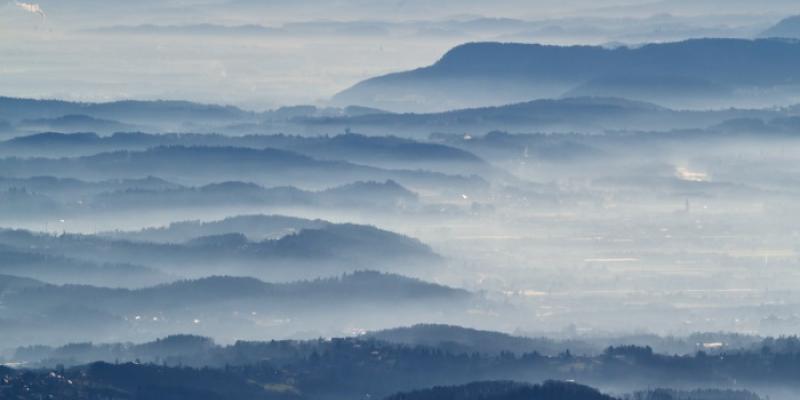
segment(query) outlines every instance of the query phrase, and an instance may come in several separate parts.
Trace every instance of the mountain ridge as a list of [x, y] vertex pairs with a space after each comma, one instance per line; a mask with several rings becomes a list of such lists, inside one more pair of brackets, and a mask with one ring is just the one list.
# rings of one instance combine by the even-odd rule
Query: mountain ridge
[[505, 104], [535, 99], [560, 97], [574, 88], [591, 80], [608, 76], [661, 77], [687, 78], [705, 81], [732, 89], [751, 87], [766, 88], [799, 81], [800, 42], [795, 40], [775, 39], [692, 39], [679, 42], [648, 44], [639, 47], [559, 46], [535, 44], [491, 42], [473, 42], [454, 47], [432, 65], [408, 71], [394, 73], [364, 80], [334, 96], [333, 104], [356, 104], [396, 111], [443, 111], [448, 109]]

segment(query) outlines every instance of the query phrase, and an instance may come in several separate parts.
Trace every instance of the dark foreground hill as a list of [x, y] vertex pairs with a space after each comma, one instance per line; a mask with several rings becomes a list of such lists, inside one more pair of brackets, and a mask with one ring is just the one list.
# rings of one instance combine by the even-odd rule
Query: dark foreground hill
[[[611, 347], [596, 356], [575, 356], [566, 350], [555, 356], [544, 356], [534, 352], [521, 355], [507, 353], [492, 355], [456, 352], [438, 347], [400, 345], [364, 338], [339, 338], [302, 341], [241, 341], [223, 347], [203, 337], [180, 335], [142, 344], [74, 344], [59, 348], [31, 347], [17, 349], [17, 360], [42, 360], [45, 367], [58, 369], [19, 373], [12, 370], [0, 371], [9, 383], [13, 379], [33, 384], [43, 377], [65, 376], [64, 380], [83, 381], [96, 387], [143, 387], [153, 385], [155, 378], [162, 385], [183, 388], [195, 379], [223, 377], [243, 389], [261, 388], [249, 395], [275, 390], [315, 399], [349, 399], [362, 397], [418, 400], [431, 399], [469, 400], [487, 399], [560, 399], [610, 399], [596, 390], [572, 383], [548, 383], [537, 385], [510, 382], [576, 381], [616, 393], [636, 393], [619, 396], [627, 400], [755, 400], [759, 398], [745, 388], [757, 389], [763, 393], [797, 393], [796, 372], [797, 338], [767, 339], [758, 348], [733, 350], [717, 355], [703, 353], [681, 356], [654, 353], [651, 348], [631, 346]], [[70, 366], [87, 359], [101, 360], [115, 364], [93, 364], [66, 369], [57, 368], [59, 363]], [[713, 387], [717, 390], [639, 390], [664, 386], [680, 388]], [[193, 389], [211, 389], [203, 383], [196, 383]], [[98, 365], [103, 369], [103, 376], [93, 375]]]
[[[264, 375], [256, 377], [243, 368], [205, 369], [172, 368], [152, 365], [95, 363], [82, 367], [50, 373], [46, 372], [20, 373], [6, 369], [0, 370], [4, 383], [0, 388], [2, 398], [22, 400], [48, 398], [79, 400], [97, 399], [140, 400], [150, 399], [199, 400], [225, 399], [230, 400], [264, 400], [325, 398], [330, 399], [345, 398], [345, 393], [328, 393], [320, 397], [313, 397], [287, 384], [274, 382], [283, 372], [277, 369], [267, 372], [267, 368], [263, 365]], [[549, 381], [541, 385], [518, 384], [511, 382], [479, 382], [457, 387], [440, 387], [389, 396], [388, 400], [614, 400], [589, 387], [572, 383]]]
[[460, 386], [438, 387], [393, 395], [386, 400], [524, 400], [615, 400], [612, 397], [605, 395], [594, 389], [574, 383], [548, 381], [540, 385], [523, 384], [505, 381], [492, 381], [488, 382], [476, 382]]

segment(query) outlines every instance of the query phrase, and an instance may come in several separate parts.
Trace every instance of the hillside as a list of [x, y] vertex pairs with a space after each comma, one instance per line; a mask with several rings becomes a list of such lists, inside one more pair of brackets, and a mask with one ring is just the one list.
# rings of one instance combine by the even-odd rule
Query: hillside
[[255, 114], [233, 107], [202, 104], [185, 101], [121, 101], [105, 103], [86, 103], [57, 100], [47, 100], [0, 97], [0, 119], [15, 121], [34, 119], [58, 119], [67, 116], [79, 116], [84, 119], [88, 118], [115, 121], [123, 121], [127, 123], [142, 123], [147, 125], [165, 122], [178, 125], [191, 121], [201, 121], [208, 122], [254, 120]]
[[278, 238], [302, 229], [317, 229], [327, 226], [330, 222], [319, 220], [312, 220], [276, 215], [242, 215], [215, 221], [188, 221], [174, 222], [165, 227], [149, 228], [132, 232], [118, 231], [101, 233], [101, 235], [118, 239], [123, 239], [141, 241], [177, 243], [185, 242], [198, 237], [218, 235], [233, 233], [240, 233], [252, 240], [261, 240]]
[[[650, 44], [639, 47], [556, 46], [514, 43], [470, 43], [453, 48], [432, 66], [368, 79], [336, 95], [333, 100], [337, 104], [356, 104], [381, 108], [393, 111], [440, 111], [469, 107], [506, 104], [545, 98], [557, 98], [579, 86], [597, 79], [612, 77], [627, 77], [637, 80], [680, 80], [704, 86], [713, 85], [730, 90], [745, 88], [774, 88], [800, 79], [800, 42], [769, 39], [750, 40], [738, 39], [694, 39], [681, 42]], [[623, 82], [619, 90], [604, 90], [604, 95], [624, 97], [628, 83]], [[654, 99], [659, 97], [658, 88], [674, 89], [669, 85], [655, 85], [651, 94]], [[690, 92], [685, 98], [692, 100]]]
[[168, 275], [149, 268], [128, 263], [110, 263], [94, 262], [67, 257], [56, 254], [48, 254], [29, 248], [18, 248], [0, 244], [0, 274], [4, 274], [37, 279], [52, 283], [62, 284], [67, 283], [78, 283], [132, 287], [151, 285], [169, 280]]
[[537, 339], [510, 335], [498, 332], [480, 330], [454, 326], [434, 324], [421, 324], [416, 326], [390, 329], [368, 333], [368, 337], [388, 342], [404, 344], [412, 346], [423, 346], [443, 348], [453, 352], [492, 354], [499, 354], [503, 352], [509, 352], [520, 354], [535, 352], [547, 355], [555, 355], [561, 352], [567, 345], [575, 354], [586, 350], [587, 345], [582, 343], [565, 343], [541, 338]]
[[386, 398], [386, 400], [517, 400], [524, 399], [547, 400], [615, 400], [611, 396], [604, 395], [594, 389], [573, 383], [549, 381], [539, 385], [520, 384], [512, 382], [493, 381], [491, 382], [476, 382], [460, 386], [439, 387], [397, 394]]
[[[20, 230], [0, 230], [0, 244], [9, 249], [4, 255], [6, 265], [1, 271], [24, 267], [24, 274], [46, 274], [33, 276], [43, 278], [48, 274], [62, 276], [69, 271], [86, 279], [99, 279], [103, 276], [112, 276], [115, 270], [131, 278], [147, 274], [139, 267], [121, 265], [131, 259], [153, 268], [181, 276], [202, 276], [204, 272], [208, 274], [247, 273], [260, 277], [313, 276], [332, 271], [350, 271], [360, 268], [413, 271], [420, 267], [430, 268], [441, 259], [430, 247], [413, 238], [369, 226], [349, 224], [324, 224], [317, 227], [310, 227], [289, 232], [277, 238], [251, 240], [243, 234], [227, 229], [210, 235], [195, 237], [180, 243], [162, 243], [135, 241], [94, 235], [66, 234], [55, 236]], [[59, 274], [56, 265], [60, 265], [63, 272]]]
[[51, 176], [92, 180], [105, 180], [115, 178], [132, 179], [150, 176], [157, 176], [169, 180], [201, 184], [233, 180], [246, 180], [265, 185], [290, 185], [298, 187], [325, 188], [360, 180], [384, 181], [392, 179], [409, 186], [436, 188], [446, 185], [478, 188], [485, 185], [485, 181], [477, 176], [448, 175], [443, 173], [420, 170], [390, 169], [367, 166], [345, 161], [320, 160], [291, 151], [268, 148], [260, 149], [237, 147], [181, 146], [162, 146], [140, 151], [121, 150], [71, 158], [20, 158], [12, 157], [0, 158], [0, 168], [7, 177]]
[[[228, 136], [216, 134], [173, 134], [115, 133], [108, 136], [101, 136], [91, 133], [66, 133], [46, 132], [16, 137], [0, 143], [0, 154], [11, 156], [42, 157], [58, 157], [83, 155], [124, 150], [141, 150], [162, 146], [207, 146], [222, 147], [226, 146], [256, 149], [271, 148], [290, 151], [320, 159], [335, 160], [348, 160], [355, 163], [370, 164], [392, 162], [408, 165], [419, 163], [459, 163], [463, 165], [478, 164], [482, 162], [478, 157], [467, 152], [440, 144], [412, 140], [393, 136], [375, 137], [352, 133], [332, 136], [318, 136], [310, 137], [283, 135], [260, 135]], [[341, 117], [364, 117], [381, 113], [368, 113]], [[312, 120], [311, 116], [303, 118]]]
[[775, 25], [764, 31], [759, 36], [763, 38], [777, 38], [800, 39], [800, 16], [791, 16], [780, 21]]
[[346, 127], [355, 127], [377, 133], [387, 133], [401, 130], [407, 134], [424, 135], [443, 132], [474, 135], [495, 130], [520, 131], [538, 131], [568, 133], [600, 133], [617, 130], [652, 130], [654, 126], [661, 130], [703, 128], [721, 123], [732, 118], [752, 118], [771, 119], [786, 115], [792, 111], [784, 109], [729, 109], [700, 111], [672, 109], [651, 103], [610, 97], [591, 97], [582, 97], [534, 100], [517, 103], [428, 113], [380, 114], [356, 117], [305, 120], [305, 124], [330, 129], [342, 129]]
[[[280, 284], [268, 283], [252, 278], [224, 277], [220, 276], [184, 281], [138, 289], [113, 289], [83, 285], [31, 285], [7, 294], [5, 303], [11, 306], [20, 306], [22, 301], [29, 306], [27, 312], [51, 309], [63, 304], [91, 308], [113, 313], [148, 312], [165, 312], [194, 309], [199, 310], [234, 302], [262, 302], [261, 309], [275, 308], [279, 305], [300, 311], [304, 308], [329, 308], [348, 303], [369, 302], [414, 302], [442, 300], [463, 300], [469, 298], [469, 292], [400, 276], [369, 271], [361, 271], [339, 277]], [[16, 281], [8, 281], [16, 286]]]

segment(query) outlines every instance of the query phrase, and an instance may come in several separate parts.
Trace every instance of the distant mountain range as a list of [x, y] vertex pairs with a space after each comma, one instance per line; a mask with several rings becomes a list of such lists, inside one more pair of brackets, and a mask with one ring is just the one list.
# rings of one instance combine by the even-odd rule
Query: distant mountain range
[[147, 24], [131, 26], [113, 26], [89, 30], [88, 32], [102, 34], [135, 34], [158, 35], [170, 34], [181, 35], [269, 35], [280, 34], [284, 32], [282, 29], [263, 26], [261, 25], [246, 25], [228, 26], [203, 23], [205, 24], [177, 25], [159, 25]]
[[764, 31], [759, 36], [763, 38], [781, 38], [800, 39], [800, 16], [792, 16], [782, 20], [775, 25]]
[[379, 37], [388, 39], [414, 37], [423, 40], [501, 38], [506, 39], [552, 41], [568, 38], [575, 42], [586, 43], [618, 42], [637, 43], [646, 41], [659, 42], [697, 37], [747, 37], [769, 20], [769, 15], [752, 15], [746, 24], [742, 15], [712, 18], [699, 18], [692, 15], [679, 15], [674, 12], [674, 6], [667, 6], [671, 11], [640, 11], [641, 17], [623, 17], [624, 13], [613, 13], [600, 17], [577, 16], [530, 20], [504, 17], [489, 17], [479, 16], [462, 18], [449, 16], [445, 19], [415, 18], [411, 21], [396, 20], [396, 10], [378, 13], [391, 19], [347, 20], [327, 19], [293, 22], [280, 25], [228, 25], [208, 23], [117, 25], [86, 30], [82, 33], [102, 35], [204, 36], [213, 37], [235, 36], [265, 40], [280, 39], [294, 40], [311, 37]]
[[[306, 124], [337, 129], [351, 127], [376, 133], [385, 133], [402, 131], [409, 135], [425, 135], [443, 132], [474, 135], [495, 130], [568, 133], [604, 133], [608, 131], [631, 130], [659, 130], [664, 131], [676, 129], [704, 128], [737, 118], [752, 118], [768, 120], [793, 115], [796, 111], [790, 108], [780, 109], [727, 109], [700, 111], [670, 109], [650, 103], [617, 98], [588, 96], [584, 97], [537, 100], [511, 104], [429, 113], [377, 114], [354, 117], [318, 118], [304, 120]], [[647, 85], [630, 90], [645, 90]], [[592, 87], [585, 87], [588, 92]]]
[[238, 135], [263, 132], [285, 132], [294, 118], [313, 117], [355, 116], [387, 112], [382, 110], [360, 106], [333, 107], [323, 108], [309, 105], [287, 106], [261, 112], [248, 111], [236, 107], [181, 101], [156, 100], [150, 101], [127, 100], [101, 103], [93, 103], [43, 99], [0, 97], [0, 137], [47, 131], [67, 133], [84, 132], [93, 132], [105, 134], [136, 131], [229, 133]]
[[[173, 124], [173, 128], [180, 128], [183, 122], [194, 121], [198, 123], [227, 121], [231, 122], [252, 121], [256, 120], [256, 113], [241, 110], [235, 107], [202, 104], [183, 101], [121, 101], [105, 103], [83, 103], [55, 100], [43, 100], [0, 97], [0, 120], [15, 121], [21, 121], [41, 119], [45, 121], [49, 120], [64, 123], [71, 119], [92, 117], [91, 123], [98, 123], [97, 119], [120, 121], [128, 123], [149, 126], [165, 123]], [[72, 116], [66, 120], [62, 120], [66, 116]]]
[[[451, 171], [459, 170], [484, 171], [489, 167], [479, 158], [465, 151], [440, 144], [395, 137], [378, 137], [355, 134], [344, 134], [333, 136], [315, 136], [311, 137], [280, 135], [257, 135], [231, 136], [216, 134], [169, 134], [115, 133], [109, 136], [102, 136], [92, 133], [66, 133], [48, 132], [16, 137], [0, 143], [0, 155], [23, 157], [65, 157], [84, 156], [104, 152], [125, 150], [132, 151], [161, 146], [210, 146], [221, 147], [228, 146], [255, 149], [271, 148], [299, 153], [322, 160], [344, 160], [360, 164], [387, 167], [399, 167]], [[359, 114], [360, 117], [373, 114]]]
[[[780, 39], [695, 39], [673, 43], [648, 44], [643, 46], [610, 48], [587, 46], [572, 46], [568, 47], [511, 43], [469, 43], [452, 49], [433, 65], [411, 71], [395, 73], [366, 80], [336, 95], [333, 100], [335, 104], [356, 104], [396, 111], [438, 111], [522, 102], [534, 99], [555, 98], [574, 93], [614, 97], [634, 96], [632, 100], [650, 101], [670, 106], [711, 104], [707, 101], [713, 99], [717, 107], [723, 104], [776, 104], [781, 90], [796, 91], [791, 87], [800, 81], [800, 42]], [[732, 97], [730, 93], [740, 91], [748, 94]]]
[[310, 188], [326, 188], [362, 180], [383, 181], [390, 179], [412, 187], [441, 188], [445, 186], [467, 190], [485, 187], [486, 181], [477, 176], [460, 176], [420, 170], [399, 170], [366, 166], [345, 161], [321, 160], [291, 151], [268, 148], [219, 147], [197, 146], [162, 146], [140, 151], [116, 151], [69, 158], [31, 158], [23, 159], [12, 157], [0, 159], [0, 169], [6, 177], [51, 176], [95, 180], [119, 178], [138, 178], [146, 176], [157, 176], [170, 180], [202, 185], [220, 181], [245, 180], [271, 186], [288, 185]]
[[[357, 92], [374, 85], [395, 85], [397, 90], [438, 90], [441, 95], [469, 101], [450, 107], [443, 101], [436, 107], [419, 107], [416, 113], [394, 113], [375, 108], [351, 106], [345, 108], [289, 107], [258, 113], [227, 107], [178, 102], [133, 102], [88, 104], [0, 98], [0, 107], [4, 102], [27, 118], [20, 120], [16, 114], [0, 108], [0, 135], [10, 138], [0, 143], [0, 156], [39, 157], [72, 157], [119, 151], [143, 151], [158, 147], [228, 147], [262, 151], [268, 148], [306, 156], [322, 161], [344, 160], [352, 163], [385, 168], [421, 169], [448, 173], [479, 174], [496, 173], [476, 155], [426, 140], [431, 133], [482, 133], [499, 130], [596, 133], [612, 130], [643, 130], [702, 129], [731, 120], [756, 119], [767, 121], [791, 118], [800, 114], [797, 106], [773, 107], [774, 104], [795, 104], [799, 98], [793, 95], [793, 72], [782, 71], [779, 66], [793, 62], [789, 54], [784, 61], [765, 68], [764, 77], [735, 85], [727, 81], [743, 80], [735, 77], [712, 79], [684, 73], [654, 75], [631, 73], [592, 76], [594, 70], [580, 72], [589, 77], [566, 86], [550, 99], [536, 91], [514, 96], [514, 91], [524, 89], [531, 78], [513, 68], [506, 78], [477, 79], [472, 76], [483, 74], [502, 76], [479, 69], [467, 69], [448, 78], [422, 70], [366, 81], [352, 89]], [[775, 47], [793, 52], [794, 41], [786, 39], [764, 39], [759, 41], [725, 40], [719, 42], [740, 52], [741, 43], [750, 43], [752, 52], [776, 53]], [[746, 106], [728, 108], [714, 97], [736, 98], [739, 91], [748, 92], [748, 99], [758, 99], [761, 90], [771, 91], [768, 101]], [[513, 81], [514, 89], [481, 91], [466, 95], [458, 93], [475, 85], [493, 85], [505, 79]], [[165, 117], [150, 125], [138, 124], [140, 108]], [[542, 47], [537, 45], [503, 45], [515, 49], [508, 57]], [[497, 101], [481, 101], [481, 93], [493, 93], [504, 98]], [[219, 110], [201, 118], [193, 116], [208, 107]], [[450, 79], [466, 81], [455, 88], [445, 88]], [[684, 100], [692, 97], [703, 110], [695, 110]], [[749, 58], [742, 68], [762, 68]], [[114, 110], [116, 119], [103, 119], [107, 109]], [[147, 134], [137, 131], [149, 131], [194, 133]], [[706, 42], [693, 40], [689, 51]], [[479, 48], [493, 49], [493, 44], [474, 44]], [[680, 44], [673, 44], [675, 54], [681, 54]], [[597, 47], [596, 52], [620, 51]], [[637, 53], [638, 47], [619, 54]], [[713, 108], [701, 103], [715, 100]], [[138, 132], [117, 132], [129, 128]], [[294, 135], [277, 134], [273, 132], [290, 132]], [[394, 84], [397, 79], [410, 82]]]

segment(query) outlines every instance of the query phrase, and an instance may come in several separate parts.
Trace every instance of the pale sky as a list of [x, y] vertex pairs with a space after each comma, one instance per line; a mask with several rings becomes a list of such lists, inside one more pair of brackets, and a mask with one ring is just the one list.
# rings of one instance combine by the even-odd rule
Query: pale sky
[[[573, 44], [635, 43], [676, 40], [699, 36], [750, 37], [786, 16], [800, 12], [800, 4], [794, 0], [772, 0], [757, 2], [741, 0], [594, 1], [578, 0], [445, 0], [441, 1], [417, 0], [140, 0], [135, 2], [116, 0], [42, 0], [26, 2], [6, 1], [0, 8], [0, 88], [0, 95], [8, 96], [97, 101], [125, 99], [176, 99], [231, 104], [257, 110], [295, 104], [324, 104], [330, 96], [367, 77], [431, 64], [451, 47], [465, 42], [486, 40]], [[474, 20], [482, 18], [509, 18], [514, 20]]]

